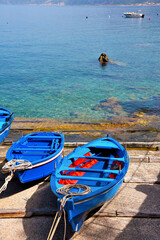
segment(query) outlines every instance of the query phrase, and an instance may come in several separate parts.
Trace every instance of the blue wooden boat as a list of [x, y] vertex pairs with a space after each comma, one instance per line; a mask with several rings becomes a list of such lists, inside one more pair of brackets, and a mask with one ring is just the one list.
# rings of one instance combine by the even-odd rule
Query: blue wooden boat
[[62, 157], [62, 153], [64, 145], [64, 135], [59, 133], [39, 132], [41, 133], [32, 133], [27, 135], [20, 138], [20, 140], [12, 144], [12, 145], [8, 151], [6, 157], [8, 162], [13, 160], [11, 159], [14, 159], [18, 161], [15, 163], [19, 165], [18, 160], [24, 160], [24, 162], [29, 162], [30, 166], [23, 170], [16, 170], [15, 174], [19, 179], [22, 183], [24, 183], [36, 180], [47, 176], [51, 174], [53, 171], [55, 167], [55, 162], [59, 163], [58, 162]]
[[[120, 143], [113, 139], [108, 136], [103, 138], [93, 141], [81, 147], [76, 148], [72, 153], [62, 159], [56, 169], [52, 174], [50, 182], [52, 191], [58, 198], [58, 208], [60, 209], [64, 207], [61, 204], [64, 198], [67, 198], [64, 200], [65, 204], [64, 209], [67, 211], [68, 219], [71, 224], [74, 231], [79, 231], [79, 230], [87, 216], [90, 211], [104, 204], [108, 200], [112, 198], [116, 193], [121, 185], [124, 177], [127, 171], [129, 164], [129, 158], [127, 152]], [[86, 191], [85, 187], [89, 187], [90, 191], [87, 190], [87, 194], [83, 196], [83, 191]]]
[[3, 141], [7, 136], [9, 132], [11, 125], [12, 122], [14, 118], [14, 116], [13, 112], [10, 111], [10, 110], [0, 107], [0, 143], [3, 142]]

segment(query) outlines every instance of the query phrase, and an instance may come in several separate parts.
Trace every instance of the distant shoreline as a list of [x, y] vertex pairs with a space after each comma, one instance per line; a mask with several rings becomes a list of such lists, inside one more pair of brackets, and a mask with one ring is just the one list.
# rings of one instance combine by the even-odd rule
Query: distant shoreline
[[140, 7], [147, 6], [160, 6], [160, 3], [155, 3], [143, 4], [139, 3], [141, 4], [74, 4], [70, 5], [72, 4], [68, 5], [70, 4], [67, 5], [63, 3], [55, 4], [51, 3], [47, 4], [12, 4], [0, 3], [0, 5], [18, 6], [57, 6], [61, 7], [68, 6], [136, 6]]

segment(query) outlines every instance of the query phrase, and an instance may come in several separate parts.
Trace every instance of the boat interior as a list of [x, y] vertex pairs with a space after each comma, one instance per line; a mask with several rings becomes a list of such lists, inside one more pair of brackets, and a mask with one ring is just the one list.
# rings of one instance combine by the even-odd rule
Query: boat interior
[[60, 136], [40, 136], [36, 135], [38, 136], [30, 136], [27, 138], [24, 137], [24, 140], [16, 144], [18, 145], [14, 147], [12, 151], [13, 158], [18, 159], [24, 159], [25, 155], [27, 159], [27, 160], [31, 161], [33, 165], [38, 160], [46, 158], [52, 154], [54, 154], [61, 146], [61, 140], [62, 140]]
[[88, 149], [87, 147], [87, 152], [81, 156], [76, 156], [76, 153], [68, 159], [68, 166], [66, 165], [62, 165], [59, 172], [56, 176], [59, 180], [59, 184], [65, 185], [70, 184], [82, 184], [87, 185], [92, 187], [95, 186], [104, 186], [115, 180], [123, 168], [124, 166], [124, 154], [120, 149], [114, 148], [110, 149], [108, 148], [104, 149], [106, 148], [89, 147]]

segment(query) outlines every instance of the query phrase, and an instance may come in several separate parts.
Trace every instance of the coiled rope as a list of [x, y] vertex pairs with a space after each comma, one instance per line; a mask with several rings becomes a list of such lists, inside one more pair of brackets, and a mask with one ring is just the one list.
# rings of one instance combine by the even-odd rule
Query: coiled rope
[[[64, 185], [64, 186], [56, 190], [57, 193], [64, 195], [79, 196], [81, 196], [87, 194], [91, 192], [91, 188], [89, 186], [81, 184], [67, 184], [69, 185]], [[74, 189], [79, 191], [78, 192], [74, 191], [69, 191]], [[84, 191], [81, 191], [82, 190]]]
[[[91, 188], [89, 186], [80, 184], [67, 184], [69, 185], [64, 185], [64, 186], [56, 190], [57, 193], [64, 195], [64, 196], [61, 200], [60, 210], [56, 213], [55, 217], [50, 230], [47, 240], [52, 240], [59, 222], [63, 213], [64, 213], [64, 233], [63, 240], [65, 240], [66, 232], [66, 216], [64, 208], [65, 205], [68, 200], [75, 196], [81, 196], [87, 194], [91, 192]], [[74, 190], [75, 191], [72, 191], [70, 190]]]
[[14, 173], [16, 170], [20, 171], [28, 169], [31, 169], [32, 167], [32, 165], [30, 161], [21, 159], [12, 159], [12, 160], [6, 163], [2, 168], [2, 173], [5, 174], [9, 172], [11, 173], [10, 175], [5, 178], [5, 182], [0, 189], [0, 194], [7, 189], [8, 184], [11, 179], [13, 178], [14, 174]]

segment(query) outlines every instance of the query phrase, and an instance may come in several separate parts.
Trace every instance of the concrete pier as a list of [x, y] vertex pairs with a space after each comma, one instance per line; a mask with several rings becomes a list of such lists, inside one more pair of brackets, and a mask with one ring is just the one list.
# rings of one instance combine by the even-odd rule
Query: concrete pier
[[[121, 143], [127, 148], [130, 159], [130, 165], [122, 186], [116, 195], [111, 200], [107, 202], [99, 209], [90, 215], [83, 225], [79, 232], [75, 234], [67, 220], [67, 228], [66, 239], [77, 240], [99, 240], [103, 239], [116, 240], [152, 240], [160, 240], [160, 151], [160, 142], [147, 143], [143, 142], [140, 143], [128, 142]], [[7, 190], [0, 195], [0, 240], [40, 240], [47, 239], [48, 234], [54, 218], [57, 208], [56, 198], [51, 191], [50, 187], [49, 178], [44, 179], [33, 183], [21, 184], [15, 177], [9, 184]], [[5, 155], [11, 143], [7, 140], [0, 148], [0, 169], [5, 162]], [[55, 234], [54, 240], [59, 240], [63, 239], [64, 223], [64, 219], [62, 218]], [[76, 147], [77, 143], [73, 143], [67, 142], [65, 144], [64, 154], [66, 155]], [[6, 176], [0, 173], [0, 188]], [[80, 146], [84, 143], [78, 143]]]

